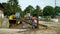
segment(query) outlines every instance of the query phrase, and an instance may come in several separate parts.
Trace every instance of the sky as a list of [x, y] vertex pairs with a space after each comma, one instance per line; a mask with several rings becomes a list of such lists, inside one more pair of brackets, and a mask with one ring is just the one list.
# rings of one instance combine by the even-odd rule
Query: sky
[[[50, 5], [48, 6], [53, 6], [54, 8], [55, 4], [55, 0], [18, 0], [20, 7], [21, 5], [22, 10], [24, 10], [28, 5], [32, 5], [35, 9], [36, 5], [39, 5], [42, 10], [45, 6]], [[60, 6], [60, 0], [56, 0], [56, 5], [59, 6]], [[9, 1], [7, 0], [0, 0], [0, 3], [7, 2]]]

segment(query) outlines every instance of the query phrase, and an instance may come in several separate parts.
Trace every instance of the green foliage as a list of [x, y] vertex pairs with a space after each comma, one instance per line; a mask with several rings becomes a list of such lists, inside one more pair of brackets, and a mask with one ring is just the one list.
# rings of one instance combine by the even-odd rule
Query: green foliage
[[49, 16], [58, 15], [59, 12], [60, 14], [60, 7], [58, 6], [57, 5], [54, 9], [52, 6], [47, 6], [43, 8], [45, 9], [41, 10], [39, 6], [36, 7], [36, 9], [32, 6], [31, 5], [27, 6], [25, 10], [23, 12], [22, 10], [18, 4], [18, 1], [16, 0], [10, 0], [6, 3], [2, 3], [2, 6], [3, 4], [5, 11], [4, 9], [4, 14], [8, 16], [12, 14], [15, 14], [16, 12], [20, 12], [22, 17], [24, 15], [27, 13], [31, 13], [32, 16]]
[[50, 21], [50, 19], [48, 18], [43, 19], [46, 21]]
[[37, 16], [42, 14], [41, 11], [40, 7], [38, 6], [36, 6], [36, 8], [32, 13], [32, 15], [37, 17]]
[[21, 9], [19, 5], [18, 6], [18, 1], [16, 0], [9, 0], [9, 2], [8, 2], [10, 5], [11, 13], [13, 13], [21, 11]]
[[[36, 8], [32, 13], [33, 16], [37, 16], [37, 13]], [[42, 16], [42, 10], [39, 11], [39, 16]]]
[[8, 3], [2, 3], [2, 4], [4, 7], [4, 15], [10, 15], [10, 7]]
[[42, 18], [39, 20], [44, 21], [50, 21], [50, 18]]
[[50, 16], [54, 14], [53, 9], [55, 9], [51, 6], [48, 6], [44, 7], [43, 11], [43, 15], [46, 16]]
[[23, 13], [26, 14], [27, 13], [31, 13], [35, 10], [34, 9], [30, 4], [28, 7], [27, 6]]
[[60, 7], [58, 6], [56, 6], [55, 9], [55, 13], [57, 16], [59, 12], [60, 14]]
[[4, 14], [8, 16], [12, 14], [15, 14], [17, 12], [21, 12], [22, 11], [19, 5], [18, 6], [18, 1], [16, 0], [9, 0], [8, 3], [2, 3], [2, 5], [3, 5], [5, 9]]
[[32, 12], [33, 17], [34, 16], [37, 16], [36, 9]]

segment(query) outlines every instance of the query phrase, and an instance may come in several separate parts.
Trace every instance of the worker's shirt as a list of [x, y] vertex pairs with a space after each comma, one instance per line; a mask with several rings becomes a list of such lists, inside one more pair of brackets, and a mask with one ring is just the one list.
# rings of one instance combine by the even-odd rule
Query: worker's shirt
[[32, 21], [36, 20], [36, 18], [34, 17], [32, 17]]

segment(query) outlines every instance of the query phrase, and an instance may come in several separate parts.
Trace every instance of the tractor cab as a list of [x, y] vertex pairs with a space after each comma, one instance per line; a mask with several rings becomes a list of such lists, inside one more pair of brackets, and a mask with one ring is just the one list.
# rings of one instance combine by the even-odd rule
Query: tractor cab
[[9, 21], [10, 27], [13, 27], [18, 25], [18, 23], [19, 25], [21, 21], [19, 20], [21, 19], [17, 19], [16, 20], [15, 15], [10, 15], [9, 17]]

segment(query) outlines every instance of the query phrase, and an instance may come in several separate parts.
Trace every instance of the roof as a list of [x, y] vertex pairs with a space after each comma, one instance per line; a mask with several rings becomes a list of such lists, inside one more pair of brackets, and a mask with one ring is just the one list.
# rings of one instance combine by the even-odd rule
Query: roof
[[4, 9], [3, 5], [0, 3], [0, 7]]

